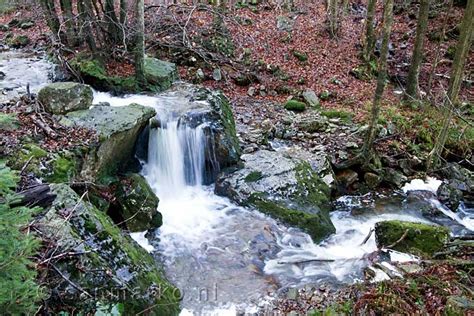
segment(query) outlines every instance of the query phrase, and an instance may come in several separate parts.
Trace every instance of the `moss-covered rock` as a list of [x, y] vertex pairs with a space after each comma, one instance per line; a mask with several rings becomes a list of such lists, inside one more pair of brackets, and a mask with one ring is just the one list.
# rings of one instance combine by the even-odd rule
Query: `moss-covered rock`
[[64, 114], [71, 111], [82, 110], [88, 109], [92, 105], [93, 99], [93, 91], [89, 86], [73, 82], [58, 82], [47, 85], [38, 92], [38, 98], [47, 111], [53, 114]]
[[223, 174], [216, 180], [216, 193], [230, 198], [239, 204], [254, 207], [258, 210], [275, 218], [289, 225], [299, 227], [310, 234], [315, 241], [319, 241], [336, 231], [328, 215], [330, 190], [328, 186], [308, 162], [299, 159], [283, 156], [282, 153], [261, 150], [251, 154], [243, 155], [244, 168], [229, 174]]
[[19, 35], [10, 38], [7, 40], [7, 44], [13, 48], [22, 48], [30, 44], [31, 42], [30, 38], [26, 35]]
[[401, 221], [395, 220], [379, 222], [375, 225], [375, 235], [378, 248], [392, 246], [391, 248], [398, 251], [410, 253], [427, 257], [431, 256], [442, 249], [444, 245], [449, 239], [450, 232], [447, 228], [440, 226], [435, 226], [427, 224]]
[[306, 53], [296, 50], [295, 50], [292, 52], [294, 57], [298, 59], [300, 62], [304, 62], [308, 60], [308, 55]]
[[284, 108], [290, 111], [299, 112], [306, 110], [306, 104], [303, 102], [295, 100], [291, 99], [293, 100], [289, 100], [284, 104]]
[[88, 181], [103, 183], [110, 183], [116, 174], [133, 156], [134, 147], [139, 134], [147, 125], [149, 121], [156, 113], [154, 109], [136, 104], [120, 107], [100, 106], [95, 106], [90, 109], [78, 111], [70, 112], [62, 118], [61, 123], [71, 126], [76, 125], [94, 130], [99, 137], [99, 143], [94, 147], [90, 148], [84, 160], [83, 167], [80, 173], [81, 178]]
[[80, 73], [84, 80], [98, 90], [106, 91], [110, 91], [114, 93], [134, 93], [146, 90], [157, 92], [163, 91], [171, 87], [173, 81], [178, 79], [177, 69], [175, 64], [153, 58], [145, 58], [145, 77], [147, 80], [147, 85], [141, 88], [137, 83], [134, 76], [124, 77], [112, 76], [108, 75], [105, 67], [103, 63], [97, 59], [85, 58], [80, 56], [71, 61], [71, 65]]
[[132, 232], [141, 232], [146, 230], [160, 227], [162, 224], [162, 215], [157, 210], [159, 200], [143, 176], [133, 173], [122, 179], [119, 183], [116, 197], [121, 207], [121, 214], [128, 228]]
[[83, 199], [65, 184], [51, 185], [51, 191], [57, 196], [52, 205], [37, 222], [37, 227], [42, 234], [42, 238], [54, 243], [58, 254], [75, 253], [55, 260], [54, 267], [45, 276], [49, 287], [54, 289], [47, 303], [52, 310], [57, 312], [70, 305], [85, 314], [93, 313], [99, 305], [120, 305], [124, 315], [134, 315], [145, 310], [151, 315], [178, 315], [180, 291], [167, 282], [153, 257], [132, 240], [129, 236], [123, 234], [107, 215]]

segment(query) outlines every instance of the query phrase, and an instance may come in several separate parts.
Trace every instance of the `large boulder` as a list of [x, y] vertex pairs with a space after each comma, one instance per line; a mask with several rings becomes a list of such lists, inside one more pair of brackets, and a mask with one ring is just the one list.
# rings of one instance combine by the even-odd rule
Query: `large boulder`
[[437, 226], [421, 223], [410, 222], [394, 220], [378, 222], [375, 226], [375, 231], [376, 243], [379, 248], [386, 247], [402, 252], [428, 257], [441, 250], [449, 239], [450, 233], [449, 229], [441, 226]]
[[122, 310], [122, 315], [134, 315], [145, 310], [151, 315], [177, 315], [179, 311], [179, 291], [167, 282], [153, 257], [119, 229], [106, 214], [92, 205], [65, 184], [53, 184], [50, 191], [57, 196], [50, 207], [36, 222], [35, 226], [41, 234], [42, 240], [47, 240], [54, 250], [47, 258], [47, 266], [52, 268], [43, 271], [46, 282], [51, 290], [51, 295], [48, 300], [48, 305], [51, 310], [58, 312], [71, 305], [85, 314], [92, 314], [100, 308]]
[[330, 190], [328, 186], [306, 161], [286, 156], [279, 152], [261, 150], [251, 154], [246, 154], [241, 157], [245, 167], [230, 174], [222, 174], [216, 181], [216, 193], [230, 198], [238, 204], [254, 207], [258, 210], [275, 218], [286, 224], [298, 227], [310, 234], [315, 242], [319, 241], [336, 231], [328, 215], [329, 206]]
[[79, 126], [91, 129], [99, 136], [99, 143], [94, 147], [90, 148], [84, 160], [80, 176], [84, 180], [102, 183], [110, 183], [113, 179], [112, 177], [128, 163], [133, 157], [134, 147], [137, 139], [141, 131], [147, 126], [149, 121], [156, 114], [155, 109], [136, 104], [119, 107], [114, 107], [103, 105], [98, 105], [86, 110], [71, 112], [66, 115], [62, 118], [61, 123], [70, 126]]
[[473, 172], [454, 163], [449, 163], [440, 172], [442, 177], [445, 179], [437, 191], [438, 199], [452, 210], [456, 212], [461, 202], [462, 202], [469, 208], [474, 206], [474, 174]]
[[144, 69], [145, 73], [145, 77], [149, 86], [151, 90], [159, 92], [169, 89], [172, 85], [172, 83], [178, 79], [178, 74], [176, 65], [172, 63], [154, 58], [145, 58], [145, 67]]
[[83, 84], [72, 82], [59, 82], [50, 84], [40, 90], [38, 94], [38, 98], [47, 112], [54, 114], [64, 114], [68, 112], [87, 109], [92, 105], [93, 99], [93, 90], [88, 86]]
[[130, 174], [119, 182], [116, 196], [120, 209], [122, 217], [130, 232], [140, 232], [159, 227], [162, 225], [162, 215], [157, 210], [159, 200], [149, 185], [144, 177], [139, 174], [134, 173]]

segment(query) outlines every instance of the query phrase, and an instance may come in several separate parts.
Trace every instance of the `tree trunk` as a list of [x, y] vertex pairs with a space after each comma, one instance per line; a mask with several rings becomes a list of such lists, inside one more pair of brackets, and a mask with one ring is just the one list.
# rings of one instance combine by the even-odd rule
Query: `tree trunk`
[[79, 0], [77, 4], [78, 10], [79, 15], [82, 26], [84, 32], [83, 34], [85, 37], [86, 42], [89, 47], [89, 48], [93, 54], [97, 51], [97, 47], [94, 39], [92, 29], [90, 23], [91, 25], [90, 6], [89, 8], [90, 3], [91, 2], [87, 3], [88, 0]]
[[378, 65], [378, 75], [376, 88], [372, 106], [369, 127], [362, 150], [363, 159], [368, 163], [369, 162], [377, 128], [376, 128], [380, 110], [380, 105], [386, 83], [387, 73], [387, 61], [389, 50], [389, 44], [393, 18], [393, 0], [386, 0], [384, 11], [383, 41], [382, 42], [381, 53]]
[[119, 26], [119, 22], [115, 12], [114, 2], [116, 2], [113, 0], [105, 0], [105, 7], [104, 16], [106, 20], [107, 26], [107, 31], [109, 34], [109, 38], [112, 43], [117, 43], [121, 41], [122, 36], [122, 32]]
[[77, 44], [76, 30], [76, 26], [73, 13], [71, 0], [60, 0], [60, 4], [63, 15], [64, 22], [66, 29], [67, 42], [70, 46], [75, 47]]
[[122, 26], [123, 27], [125, 26], [127, 10], [127, 0], [120, 0], [120, 23]]
[[428, 21], [428, 17], [430, 4], [430, 0], [421, 0], [420, 4], [417, 27], [415, 43], [413, 51], [412, 59], [408, 75], [406, 91], [408, 98], [417, 99], [418, 95], [419, 83], [419, 77], [420, 69], [423, 58], [423, 45]]
[[41, 0], [40, 2], [44, 12], [46, 19], [47, 24], [53, 34], [53, 37], [60, 40], [59, 29], [60, 31], [60, 22], [56, 12], [56, 8], [55, 5], [54, 0]]
[[136, 34], [135, 57], [135, 73], [137, 82], [141, 87], [145, 87], [144, 62], [145, 48], [144, 37], [144, 0], [137, 0], [136, 7], [136, 30], [137, 34]]
[[329, 31], [330, 35], [333, 39], [337, 37], [338, 29], [338, 0], [327, 0], [329, 1], [328, 6], [328, 13]]
[[449, 127], [453, 116], [454, 109], [457, 105], [459, 92], [461, 87], [464, 67], [470, 48], [474, 31], [474, 0], [468, 0], [460, 30], [461, 33], [457, 45], [451, 73], [449, 85], [446, 97], [444, 98], [443, 107], [445, 113], [445, 117], [442, 128], [439, 135], [436, 143], [428, 158], [428, 162], [427, 169], [430, 170], [437, 167], [447, 139]]
[[377, 0], [368, 0], [367, 14], [366, 25], [366, 30], [364, 52], [364, 60], [368, 63], [372, 58], [373, 54], [375, 45], [375, 36], [374, 25], [375, 9]]

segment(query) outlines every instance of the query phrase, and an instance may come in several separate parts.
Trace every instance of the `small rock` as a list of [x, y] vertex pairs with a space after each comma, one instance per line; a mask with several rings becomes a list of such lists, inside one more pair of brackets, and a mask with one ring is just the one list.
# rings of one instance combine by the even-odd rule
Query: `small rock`
[[280, 31], [292, 32], [293, 28], [294, 22], [293, 20], [285, 16], [279, 16], [275, 19], [277, 19], [277, 29]]
[[217, 69], [214, 69], [213, 74], [213, 76], [212, 74], [214, 80], [217, 81], [223, 80], [222, 79], [222, 74], [220, 69], [219, 68], [215, 68]]
[[381, 177], [374, 173], [372, 173], [368, 172], [364, 174], [364, 179], [366, 183], [369, 188], [374, 189], [380, 184], [382, 180]]
[[205, 79], [205, 75], [204, 71], [200, 68], [196, 71], [196, 78], [200, 80], [204, 80]]
[[248, 95], [252, 97], [254, 96], [256, 91], [255, 87], [249, 87], [248, 91], [247, 92]]
[[354, 149], [359, 148], [358, 144], [354, 142], [347, 142], [345, 145], [346, 148], [350, 148]]
[[303, 98], [308, 105], [312, 107], [319, 107], [320, 105], [320, 101], [316, 94], [313, 90], [307, 90], [302, 94]]
[[338, 172], [336, 176], [337, 182], [347, 187], [354, 183], [358, 180], [358, 173], [350, 169], [347, 169], [339, 172]]

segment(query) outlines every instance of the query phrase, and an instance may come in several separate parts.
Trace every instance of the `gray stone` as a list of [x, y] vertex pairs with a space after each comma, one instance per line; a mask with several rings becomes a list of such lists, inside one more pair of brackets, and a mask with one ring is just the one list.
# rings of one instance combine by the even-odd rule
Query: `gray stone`
[[364, 178], [365, 182], [369, 188], [374, 189], [379, 186], [380, 182], [381, 184], [382, 178], [378, 175], [374, 173], [368, 172], [364, 174]]
[[320, 101], [316, 94], [313, 90], [306, 90], [302, 95], [307, 104], [312, 107], [319, 107], [320, 105]]
[[205, 75], [202, 69], [200, 67], [196, 72], [196, 78], [201, 81], [205, 79]]
[[45, 108], [46, 111], [53, 114], [64, 114], [68, 112], [87, 109], [92, 105], [93, 97], [93, 90], [87, 85], [71, 82], [59, 82], [50, 84], [40, 90], [38, 94], [38, 99]]
[[314, 133], [323, 131], [327, 128], [328, 124], [328, 119], [324, 116], [322, 116], [318, 113], [314, 112], [310, 112], [310, 113], [302, 115], [295, 119], [294, 125], [300, 130], [306, 132], [310, 133]]
[[222, 74], [220, 69], [219, 68], [215, 68], [217, 69], [214, 69], [213, 74], [213, 79], [216, 81], [221, 81], [222, 79]]
[[113, 175], [125, 165], [133, 155], [134, 146], [139, 134], [156, 113], [154, 109], [136, 104], [130, 104], [132, 105], [119, 107], [103, 106], [95, 106], [90, 109], [72, 112], [68, 113], [62, 118], [61, 123], [72, 126], [78, 126], [88, 128], [96, 132], [99, 137], [100, 143], [95, 147], [90, 149], [84, 161], [82, 170], [80, 176], [85, 180], [95, 182], [105, 182], [109, 181], [108, 177]]
[[146, 57], [144, 63], [145, 67], [144, 69], [145, 73], [145, 77], [149, 86], [155, 91], [163, 91], [169, 89], [174, 81], [178, 79], [178, 74], [176, 64], [154, 58], [150, 58]]
[[394, 169], [390, 168], [385, 168], [383, 176], [383, 180], [393, 185], [398, 188], [400, 188], [408, 179], [407, 177], [400, 172]]
[[294, 21], [291, 19], [285, 16], [278, 16], [277, 19], [277, 29], [280, 31], [292, 32], [294, 24]]
[[244, 167], [230, 174], [222, 174], [217, 178], [215, 190], [217, 194], [226, 196], [242, 205], [252, 206], [260, 211], [273, 217], [287, 224], [299, 227], [311, 235], [314, 241], [320, 241], [336, 231], [328, 215], [330, 189], [308, 162], [289, 157], [281, 153], [264, 150], [260, 150], [252, 154], [247, 154], [242, 156]]

